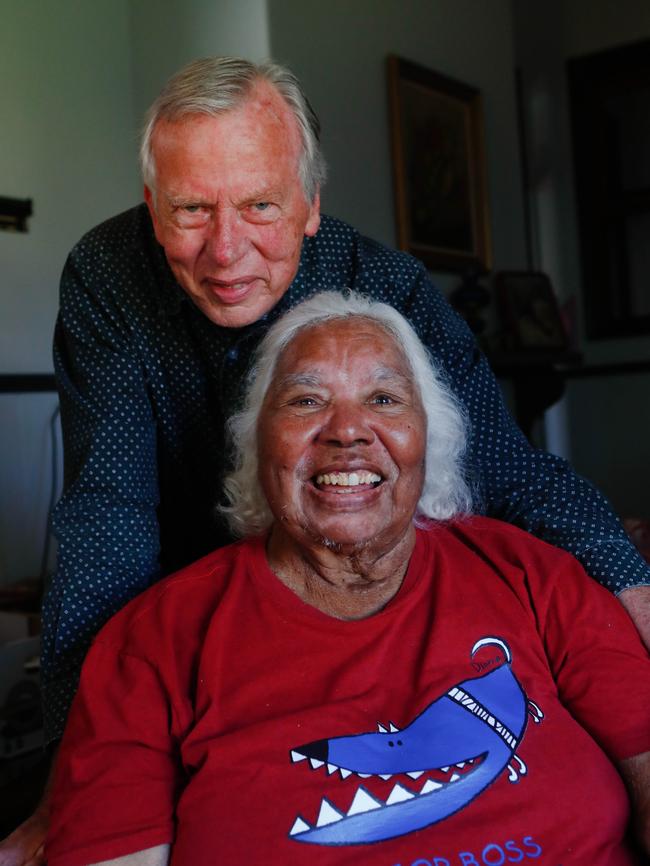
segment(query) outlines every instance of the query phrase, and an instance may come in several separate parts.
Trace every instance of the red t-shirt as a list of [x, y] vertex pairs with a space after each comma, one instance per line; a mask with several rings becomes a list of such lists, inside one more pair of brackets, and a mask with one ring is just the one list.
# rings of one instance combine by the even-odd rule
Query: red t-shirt
[[157, 585], [132, 602], [103, 629], [89, 653], [60, 752], [47, 854], [48, 866], [79, 866], [171, 842], [173, 866], [332, 864], [339, 866], [493, 866], [528, 862], [552, 866], [620, 866], [636, 862], [623, 843], [630, 810], [623, 784], [611, 762], [650, 750], [650, 661], [621, 605], [585, 575], [573, 558], [507, 525], [481, 518], [420, 530], [403, 585], [384, 611], [361, 621], [338, 621], [305, 604], [269, 570], [262, 538], [223, 548]]

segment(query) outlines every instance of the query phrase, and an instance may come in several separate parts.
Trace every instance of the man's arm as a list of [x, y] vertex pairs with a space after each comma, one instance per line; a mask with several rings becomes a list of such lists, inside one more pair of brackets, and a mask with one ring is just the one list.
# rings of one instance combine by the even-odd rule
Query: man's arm
[[[577, 475], [566, 461], [531, 446], [511, 418], [494, 375], [466, 325], [431, 283], [423, 267], [413, 277], [408, 296], [399, 301], [400, 308], [410, 318], [455, 392], [465, 405], [471, 427], [468, 455], [470, 480], [476, 492], [479, 508], [489, 515], [511, 523], [574, 555], [589, 574], [613, 593], [619, 594], [646, 643], [650, 648], [650, 568], [630, 541], [606, 499], [589, 482]], [[389, 302], [396, 300], [394, 290], [389, 286], [386, 297]]]
[[170, 845], [161, 845], [113, 859], [99, 862], [90, 866], [167, 866], [169, 859]]
[[634, 622], [647, 648], [650, 650], [650, 586], [639, 586], [622, 591], [618, 597], [621, 602]]
[[632, 811], [635, 830], [635, 834], [642, 851], [650, 857], [650, 751], [619, 761], [618, 767], [628, 789], [632, 806]]
[[141, 363], [135, 354], [120, 310], [111, 309], [111, 294], [88, 283], [102, 281], [93, 272], [94, 263], [73, 254], [67, 263], [61, 280], [61, 308], [55, 332], [54, 354], [61, 409], [65, 464], [64, 493], [56, 508], [53, 523], [58, 543], [57, 567], [43, 605], [42, 679], [46, 743], [61, 737], [65, 719], [77, 685], [79, 671], [91, 640], [112, 614], [149, 585], [158, 572], [159, 532], [156, 512], [158, 493], [156, 458], [156, 430]]

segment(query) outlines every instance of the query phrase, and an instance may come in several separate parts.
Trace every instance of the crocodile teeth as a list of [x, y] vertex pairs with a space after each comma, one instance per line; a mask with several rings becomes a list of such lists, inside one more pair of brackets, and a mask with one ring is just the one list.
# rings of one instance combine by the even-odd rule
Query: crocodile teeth
[[385, 804], [388, 806], [414, 798], [414, 794], [399, 784], [396, 784], [392, 790]]
[[427, 780], [423, 786], [420, 792], [422, 794], [427, 794], [431, 792], [439, 789], [444, 786], [439, 783], [435, 782], [432, 780]]
[[347, 814], [349, 816], [374, 810], [381, 808], [383, 804], [370, 795], [365, 788], [361, 786], [357, 791]]
[[[312, 826], [306, 823], [301, 816], [297, 816], [289, 835], [293, 836], [337, 822], [352, 816], [396, 805], [439, 790], [461, 779], [460, 775], [453, 773], [448, 783], [442, 783], [429, 779], [425, 781], [419, 793], [415, 793], [398, 783], [394, 785], [385, 803], [373, 796], [362, 785], [358, 788], [348, 810], [345, 814], [338, 809], [326, 798], [322, 799], [320, 808], [316, 823]], [[413, 778], [417, 778], [422, 775], [424, 771], [414, 771], [407, 774]], [[350, 775], [350, 771], [339, 768], [340, 773]], [[371, 774], [360, 774], [355, 775], [366, 777]]]
[[344, 817], [342, 813], [337, 810], [325, 797], [322, 801], [316, 825], [318, 827], [324, 826], [339, 821]]
[[290, 831], [291, 836], [307, 831], [311, 829], [309, 825], [298, 815]]

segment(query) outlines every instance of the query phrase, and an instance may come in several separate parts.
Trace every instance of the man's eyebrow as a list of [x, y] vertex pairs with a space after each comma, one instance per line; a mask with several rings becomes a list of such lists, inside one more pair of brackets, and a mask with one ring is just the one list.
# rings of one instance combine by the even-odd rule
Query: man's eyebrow
[[191, 197], [189, 196], [177, 196], [168, 194], [164, 194], [167, 202], [171, 207], [182, 207], [188, 205], [203, 205], [208, 203], [200, 196]]
[[251, 193], [243, 197], [239, 203], [240, 205], [251, 204], [262, 202], [276, 202], [284, 197], [280, 189], [273, 187], [266, 187], [255, 190]]

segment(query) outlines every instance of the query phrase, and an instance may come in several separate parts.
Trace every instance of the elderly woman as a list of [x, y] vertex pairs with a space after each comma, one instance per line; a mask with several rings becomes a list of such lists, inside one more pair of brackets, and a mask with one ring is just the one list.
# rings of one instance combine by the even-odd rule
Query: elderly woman
[[233, 422], [237, 464], [227, 483], [231, 526], [246, 539], [214, 553], [142, 594], [106, 626], [91, 649], [60, 755], [47, 859], [50, 866], [113, 862], [121, 864], [379, 864], [383, 866], [492, 866], [520, 862], [589, 866], [641, 863], [626, 839], [631, 804], [647, 844], [650, 729], [650, 662], [621, 606], [587, 578], [573, 559], [511, 527], [469, 514], [471, 497], [462, 472], [464, 419], [408, 324], [393, 309], [357, 296], [323, 293], [292, 310], [270, 330], [257, 355], [244, 410]]

